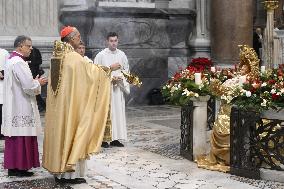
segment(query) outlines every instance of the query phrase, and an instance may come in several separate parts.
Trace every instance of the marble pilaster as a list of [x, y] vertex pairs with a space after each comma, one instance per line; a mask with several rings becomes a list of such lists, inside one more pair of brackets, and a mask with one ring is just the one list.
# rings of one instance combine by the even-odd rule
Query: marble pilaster
[[40, 0], [42, 1], [34, 0], [0, 0], [0, 46], [10, 51], [13, 49], [13, 43], [16, 36], [21, 35], [26, 35], [32, 37], [33, 45], [37, 47], [43, 54], [44, 59], [43, 60], [44, 64], [48, 64], [52, 49], [53, 45], [53, 41], [59, 37], [58, 24], [58, 15], [59, 1], [55, 0]]
[[214, 62], [222, 66], [228, 66], [233, 64], [238, 63], [239, 58], [239, 54], [238, 45], [242, 44], [246, 44], [252, 47], [253, 21], [253, 0], [215, 0], [211, 2], [211, 28], [211, 56]]
[[209, 26], [210, 20], [209, 22], [210, 14], [210, 0], [196, 0], [195, 2], [196, 14], [197, 12], [196, 19], [196, 26], [194, 31], [189, 41], [189, 45], [191, 50], [191, 58], [204, 57], [210, 58], [210, 37]]
[[42, 1], [34, 0], [0, 0], [0, 16], [1, 14], [0, 25], [3, 27], [0, 27], [0, 36], [16, 36], [20, 34], [25, 34], [31, 36], [36, 36], [43, 37], [47, 36], [51, 37], [51, 36], [55, 37], [58, 36], [58, 15], [57, 7], [58, 1], [54, 0], [40, 0]]

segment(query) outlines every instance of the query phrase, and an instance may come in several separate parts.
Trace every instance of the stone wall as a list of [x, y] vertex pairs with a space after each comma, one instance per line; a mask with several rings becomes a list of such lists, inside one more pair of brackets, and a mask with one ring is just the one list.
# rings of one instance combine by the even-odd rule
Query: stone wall
[[[186, 65], [189, 52], [187, 43], [189, 35], [192, 31], [195, 13], [188, 9], [171, 9], [161, 10], [153, 8], [99, 7], [83, 11], [76, 11], [76, 20], [74, 17], [74, 10], [71, 11], [65, 8], [61, 17], [63, 23], [78, 25], [83, 38], [88, 46], [89, 55], [92, 55], [92, 58], [101, 50], [106, 47], [105, 39], [108, 32], [113, 31], [117, 32], [119, 36], [119, 48], [125, 52], [128, 57], [131, 71], [139, 76], [142, 80], [143, 84], [141, 88], [132, 87], [130, 95], [128, 99], [128, 104], [145, 104], [148, 102], [147, 95], [152, 88], [158, 88], [168, 80], [169, 67], [175, 69], [177, 65]], [[81, 20], [77, 20], [80, 16]]]

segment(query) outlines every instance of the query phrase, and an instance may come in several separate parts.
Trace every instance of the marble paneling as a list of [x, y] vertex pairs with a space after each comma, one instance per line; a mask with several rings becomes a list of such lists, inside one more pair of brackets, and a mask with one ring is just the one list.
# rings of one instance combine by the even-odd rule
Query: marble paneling
[[174, 75], [177, 71], [185, 69], [188, 64], [188, 58], [186, 57], [169, 57], [168, 60], [168, 77], [170, 78], [174, 76]]
[[30, 36], [54, 36], [52, 37], [58, 36], [58, 0], [40, 0], [42, 1], [34, 0], [0, 0], [0, 36], [16, 36], [22, 34]]
[[52, 50], [54, 40], [59, 39], [59, 26], [58, 13], [60, 1], [54, 0], [40, 0], [42, 1], [34, 0], [0, 0], [0, 47], [6, 49], [11, 52], [13, 49], [13, 44], [16, 37], [20, 35], [25, 35], [31, 37], [34, 46], [38, 48], [41, 52], [43, 57], [43, 62], [45, 68], [49, 65], [50, 57]]
[[[173, 63], [178, 58], [186, 59], [190, 53], [187, 44], [188, 38], [191, 32], [195, 15], [193, 11], [188, 9], [173, 9], [163, 10], [147, 8], [134, 8], [108, 7], [99, 7], [94, 10], [90, 9], [87, 11], [89, 16], [93, 16], [93, 22], [87, 26], [84, 21], [81, 21], [81, 25], [76, 22], [72, 21], [71, 14], [74, 10], [70, 11], [66, 8], [63, 10], [61, 18], [64, 24], [73, 22], [73, 25], [77, 25], [83, 30], [83, 36], [88, 36], [85, 38], [88, 45], [88, 54], [94, 58], [97, 53], [102, 49], [106, 47], [106, 36], [108, 32], [113, 31], [119, 34], [119, 48], [125, 52], [129, 60], [130, 68], [131, 72], [137, 74], [141, 79], [143, 83], [142, 87], [138, 89], [134, 87], [131, 88], [131, 93], [126, 104], [148, 104], [147, 95], [151, 89], [158, 88], [166, 82], [168, 78], [168, 57], [176, 57], [170, 61]], [[84, 11], [78, 11], [74, 14], [85, 15]]]

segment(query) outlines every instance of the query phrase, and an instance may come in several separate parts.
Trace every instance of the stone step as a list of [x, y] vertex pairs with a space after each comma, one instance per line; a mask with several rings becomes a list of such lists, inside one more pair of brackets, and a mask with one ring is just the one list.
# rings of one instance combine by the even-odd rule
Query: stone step
[[268, 169], [262, 169], [264, 168], [260, 169], [260, 175], [261, 179], [266, 180], [280, 182], [284, 183], [284, 171], [280, 171]]

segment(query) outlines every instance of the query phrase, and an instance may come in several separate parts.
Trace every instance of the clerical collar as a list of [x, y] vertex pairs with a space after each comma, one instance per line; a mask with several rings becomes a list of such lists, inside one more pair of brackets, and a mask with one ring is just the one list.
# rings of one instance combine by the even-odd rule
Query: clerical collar
[[115, 54], [117, 51], [117, 49], [113, 51], [112, 51], [108, 48], [107, 48], [110, 53]]
[[13, 51], [10, 55], [9, 59], [13, 58], [13, 57], [17, 56], [21, 58], [25, 61], [26, 61], [26, 57], [25, 57], [20, 53], [16, 51]]

